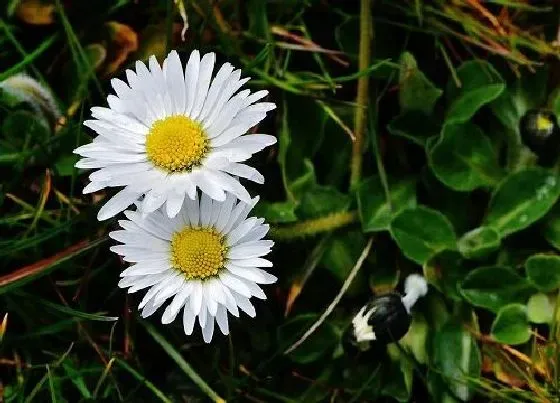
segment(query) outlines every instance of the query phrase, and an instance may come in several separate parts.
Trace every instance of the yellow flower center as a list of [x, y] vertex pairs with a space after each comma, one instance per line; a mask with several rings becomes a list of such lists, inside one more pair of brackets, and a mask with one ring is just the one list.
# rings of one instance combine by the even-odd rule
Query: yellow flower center
[[540, 115], [540, 113], [537, 117], [536, 125], [538, 130], [543, 130], [548, 131], [552, 128], [553, 124], [551, 120], [547, 117], [544, 115]]
[[205, 279], [209, 277], [217, 275], [224, 264], [227, 251], [223, 237], [215, 230], [210, 228], [197, 228], [187, 227], [173, 234], [171, 242], [171, 258], [173, 267], [182, 271], [185, 275], [187, 279]]
[[209, 149], [209, 141], [201, 125], [188, 117], [181, 115], [177, 115], [158, 120], [154, 122], [146, 138], [146, 152], [149, 160], [156, 166], [170, 173], [190, 171], [194, 167], [199, 165]]

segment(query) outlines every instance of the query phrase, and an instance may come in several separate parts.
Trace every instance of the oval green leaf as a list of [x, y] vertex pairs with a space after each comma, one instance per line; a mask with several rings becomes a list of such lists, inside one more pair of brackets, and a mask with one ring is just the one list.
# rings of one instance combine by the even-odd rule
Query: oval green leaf
[[400, 62], [401, 66], [399, 78], [399, 98], [401, 110], [413, 110], [422, 112], [426, 115], [431, 114], [436, 102], [441, 96], [443, 91], [435, 86], [425, 75], [423, 72], [418, 69], [417, 63], [413, 55], [409, 52], [405, 52], [401, 55]]
[[447, 297], [457, 301], [461, 300], [462, 298], [458, 290], [458, 285], [465, 278], [469, 271], [461, 254], [456, 251], [445, 250], [430, 258], [423, 266], [424, 275], [429, 283], [435, 287]]
[[538, 293], [531, 296], [527, 304], [527, 312], [528, 320], [533, 323], [542, 324], [551, 323], [553, 319], [554, 313], [554, 305], [546, 294]]
[[465, 330], [461, 324], [449, 322], [438, 331], [435, 334], [433, 343], [434, 365], [444, 378], [454, 396], [463, 401], [467, 401], [471, 399], [476, 389], [476, 381], [480, 377], [481, 369], [481, 355], [477, 343], [469, 332]]
[[410, 111], [406, 111], [395, 117], [387, 126], [387, 130], [391, 135], [403, 137], [412, 142], [423, 147], [424, 147], [428, 139], [434, 136], [438, 136], [441, 130], [439, 123], [435, 119], [428, 116], [421, 112], [412, 110]]
[[375, 175], [363, 181], [358, 188], [357, 195], [358, 209], [364, 233], [365, 232], [374, 232], [387, 230], [393, 217], [406, 208], [416, 207], [416, 183], [412, 180], [389, 181], [390, 206], [387, 199], [382, 185], [379, 176]]
[[489, 266], [475, 269], [469, 273], [460, 286], [460, 290], [463, 297], [473, 305], [485, 308], [490, 310], [496, 312], [504, 306], [513, 303], [525, 303], [527, 300], [535, 291], [533, 287], [529, 282], [514, 271], [506, 267], [496, 266]]
[[504, 91], [505, 87], [504, 80], [496, 70], [488, 63], [484, 61], [477, 60], [463, 63], [457, 70], [457, 76], [462, 85], [459, 89], [454, 80], [450, 80], [447, 87], [447, 92], [448, 98], [451, 102], [447, 112], [446, 123], [462, 123], [470, 120], [475, 113], [483, 106], [496, 99]]
[[447, 249], [455, 249], [456, 245], [456, 236], [452, 225], [446, 217], [438, 211], [422, 206], [404, 210], [393, 219], [390, 226], [390, 232], [405, 256], [417, 263], [422, 265], [431, 257], [437, 253]]
[[528, 258], [525, 264], [526, 273], [529, 280], [541, 291], [548, 292], [556, 289], [560, 287], [560, 257], [553, 255], [537, 254]]
[[479, 259], [487, 256], [499, 248], [501, 241], [499, 233], [493, 229], [488, 227], [478, 227], [464, 234], [457, 243], [458, 249], [462, 256], [468, 259]]
[[489, 205], [489, 212], [486, 218], [486, 226], [492, 227], [504, 237], [529, 226], [544, 216], [554, 205], [560, 194], [560, 182], [554, 174], [538, 167], [514, 173], [505, 178], [498, 187], [493, 195]]
[[531, 338], [531, 328], [528, 321], [526, 305], [518, 304], [511, 304], [505, 306], [500, 309], [491, 327], [491, 334], [494, 339], [500, 343], [516, 345], [525, 343]]
[[437, 178], [447, 186], [458, 191], [470, 191], [482, 186], [490, 186], [495, 184], [500, 180], [501, 170], [497, 163], [497, 159], [490, 141], [478, 126], [471, 123], [467, 123], [459, 125], [445, 125], [440, 139], [430, 150], [428, 154], [429, 165]]

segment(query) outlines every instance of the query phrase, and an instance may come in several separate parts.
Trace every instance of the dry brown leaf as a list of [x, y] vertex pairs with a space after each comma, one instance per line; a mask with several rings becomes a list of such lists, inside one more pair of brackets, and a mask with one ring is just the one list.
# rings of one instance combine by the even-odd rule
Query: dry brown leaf
[[526, 385], [526, 381], [513, 374], [511, 371], [506, 371], [503, 367], [499, 362], [495, 362], [493, 367], [496, 378], [500, 381], [506, 384], [511, 386], [520, 388]]
[[55, 10], [55, 5], [52, 3], [39, 0], [21, 0], [18, 5], [15, 12], [16, 16], [24, 22], [33, 25], [49, 25], [54, 22]]
[[109, 75], [118, 70], [121, 65], [125, 62], [130, 54], [138, 49], [138, 34], [129, 26], [115, 21], [111, 21], [105, 24], [108, 28], [111, 42], [109, 45], [109, 56], [107, 61], [107, 65], [105, 69], [105, 75]]

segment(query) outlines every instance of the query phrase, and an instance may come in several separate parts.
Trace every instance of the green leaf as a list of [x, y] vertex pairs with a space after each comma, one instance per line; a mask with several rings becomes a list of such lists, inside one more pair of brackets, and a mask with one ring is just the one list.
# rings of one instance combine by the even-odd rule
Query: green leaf
[[560, 121], [560, 90], [558, 90], [553, 100], [552, 104], [552, 108], [555, 114]]
[[446, 119], [446, 123], [462, 123], [470, 120], [475, 113], [483, 106], [494, 100], [504, 91], [505, 87], [504, 81], [500, 75], [488, 62], [476, 60], [463, 63], [456, 71], [458, 78], [461, 83], [461, 87], [457, 88], [455, 81], [450, 79], [447, 88], [447, 94], [450, 101], [450, 105], [447, 111]]
[[479, 127], [471, 123], [466, 123], [459, 125], [445, 125], [440, 139], [430, 150], [428, 157], [430, 166], [437, 178], [450, 188], [459, 191], [470, 191], [482, 186], [490, 186], [496, 184], [501, 176], [501, 170], [497, 163], [497, 159], [490, 141], [484, 134]]
[[421, 112], [412, 110], [404, 112], [392, 119], [387, 128], [390, 134], [408, 139], [412, 142], [424, 147], [427, 141], [430, 137], [439, 135], [441, 128], [437, 121]]
[[59, 176], [72, 176], [76, 169], [74, 166], [78, 159], [78, 155], [65, 155], [60, 158], [55, 164], [56, 170]]
[[330, 213], [343, 211], [347, 209], [350, 203], [350, 199], [347, 195], [340, 192], [331, 186], [315, 185], [303, 194], [299, 205], [296, 210], [296, 215], [301, 218], [314, 218], [324, 216]]
[[552, 246], [558, 250], [560, 250], [560, 205], [557, 204], [550, 212], [543, 221], [543, 226], [542, 233], [544, 237]]
[[501, 308], [492, 324], [491, 331], [492, 337], [498, 342], [506, 344], [513, 344], [513, 345], [526, 343], [531, 338], [531, 330], [527, 316], [527, 310], [524, 304], [510, 304]]
[[506, 267], [496, 266], [479, 267], [469, 273], [460, 286], [460, 290], [465, 299], [473, 305], [485, 308], [495, 312], [504, 306], [513, 303], [525, 303], [529, 297], [535, 290], [529, 282], [514, 271]]
[[553, 255], [537, 254], [528, 258], [525, 264], [526, 273], [529, 280], [532, 283], [541, 291], [546, 292], [552, 291], [560, 287], [560, 257]]
[[500, 246], [501, 241], [499, 233], [493, 229], [488, 227], [478, 227], [464, 234], [459, 240], [457, 244], [459, 252], [467, 259], [478, 259], [486, 257], [491, 253], [497, 250]]
[[385, 364], [385, 377], [380, 395], [391, 397], [397, 401], [404, 403], [410, 401], [410, 397], [412, 392], [413, 376], [413, 366], [409, 359], [406, 355], [402, 354], [399, 348], [396, 344], [392, 343], [392, 344], [387, 345], [387, 352], [391, 360], [391, 361]]
[[471, 399], [476, 389], [476, 382], [480, 376], [481, 370], [481, 355], [476, 342], [472, 336], [461, 324], [449, 322], [439, 330], [435, 332], [433, 344], [433, 353], [434, 365], [444, 378], [447, 383], [450, 390], [456, 397], [463, 401], [467, 401]]
[[546, 100], [548, 73], [546, 68], [540, 68], [534, 73], [528, 73], [520, 78], [516, 79], [513, 83], [508, 84], [507, 89], [495, 100], [491, 104], [492, 111], [504, 126], [517, 134], [519, 131], [519, 121], [524, 114], [530, 109], [538, 108], [542, 106]]
[[295, 213], [295, 204], [289, 201], [272, 203], [270, 202], [262, 201], [257, 203], [252, 213], [256, 216], [265, 218], [267, 222], [272, 223], [287, 223], [297, 221], [297, 217]]
[[[325, 252], [321, 260], [321, 264], [325, 266], [341, 283], [345, 280], [358, 259], [366, 244], [366, 238], [359, 230], [354, 230], [333, 235], [328, 241]], [[365, 288], [366, 280], [364, 271], [360, 271], [350, 287], [348, 293], [350, 295], [354, 294], [362, 288]]]
[[74, 363], [71, 359], [67, 359], [62, 362], [62, 367], [64, 371], [75, 386], [80, 392], [83, 398], [90, 399], [92, 398], [91, 392], [88, 389], [83, 376], [81, 372], [76, 367]]
[[[339, 338], [336, 333], [334, 326], [327, 321], [320, 326], [302, 345], [288, 355], [294, 361], [300, 364], [307, 364], [316, 361], [330, 352], [338, 342]], [[277, 330], [279, 342], [286, 348], [296, 342], [301, 336], [319, 317], [314, 314], [304, 314], [295, 317], [282, 324]]]
[[503, 237], [527, 227], [541, 218], [552, 208], [560, 194], [560, 182], [554, 174], [543, 169], [534, 168], [526, 170], [519, 171], [510, 175], [503, 180], [495, 191], [489, 205], [489, 212], [486, 218], [485, 226], [494, 228]]
[[533, 323], [542, 324], [551, 323], [553, 319], [554, 313], [554, 305], [546, 294], [540, 293], [532, 295], [527, 303], [527, 316], [529, 321]]
[[325, 124], [330, 119], [321, 107], [311, 99], [292, 95], [285, 95], [281, 128], [279, 134], [278, 162], [280, 166], [284, 184], [289, 201], [299, 201], [297, 191], [302, 191], [302, 185], [316, 183], [311, 159], [318, 149], [324, 137]]
[[426, 346], [429, 328], [425, 318], [420, 312], [413, 314], [412, 321], [409, 330], [399, 342], [402, 347], [410, 351], [413, 355], [416, 361], [420, 364], [426, 364], [428, 360], [428, 354]]
[[358, 210], [364, 232], [374, 232], [387, 230], [393, 217], [406, 208], [412, 208], [416, 206], [416, 183], [412, 180], [400, 180], [398, 181], [389, 179], [389, 190], [391, 201], [391, 207], [386, 199], [385, 193], [379, 176], [375, 175], [362, 181], [357, 191]]
[[469, 270], [465, 263], [463, 256], [456, 251], [449, 250], [445, 250], [430, 258], [423, 266], [424, 274], [428, 282], [440, 291], [447, 297], [457, 301], [462, 299], [461, 295], [458, 290], [458, 286], [468, 274]]
[[417, 63], [413, 55], [408, 52], [404, 52], [401, 56], [400, 61], [401, 67], [399, 77], [399, 99], [401, 110], [404, 111], [411, 110], [423, 112], [426, 115], [430, 115], [437, 101], [441, 96], [443, 91], [435, 86], [425, 75], [423, 72], [418, 69]]
[[437, 253], [446, 249], [454, 249], [456, 244], [456, 236], [453, 228], [451, 224], [444, 215], [435, 210], [422, 206], [414, 208], [405, 209], [394, 218], [390, 225], [390, 232], [405, 256], [421, 265], [425, 263], [428, 259]]

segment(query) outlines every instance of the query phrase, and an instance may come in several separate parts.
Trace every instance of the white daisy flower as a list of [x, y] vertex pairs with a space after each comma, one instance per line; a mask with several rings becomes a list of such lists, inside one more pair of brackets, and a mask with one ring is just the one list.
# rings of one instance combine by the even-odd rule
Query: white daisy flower
[[148, 317], [171, 298], [171, 302], [165, 309], [162, 316], [162, 324], [173, 322], [181, 310], [185, 335], [191, 335], [197, 318], [205, 342], [211, 342], [215, 321], [224, 335], [229, 333], [228, 312], [237, 317], [240, 309], [253, 318], [256, 312], [249, 298], [267, 299], [259, 284], [270, 284], [276, 281], [276, 277], [264, 271], [261, 267], [272, 267], [272, 263], [262, 257], [269, 253], [274, 243], [270, 240], [263, 240], [269, 228], [262, 218], [247, 217], [258, 198], [253, 199], [249, 204], [237, 200], [234, 195], [228, 194], [224, 202], [217, 201], [204, 194], [199, 198], [197, 194], [194, 200], [186, 198], [175, 218], [170, 218], [160, 209], [147, 215], [137, 211], [124, 211], [128, 220], [119, 220], [122, 230], [111, 232], [108, 236], [124, 244], [111, 247], [112, 251], [122, 256], [124, 260], [133, 264], [122, 272], [119, 286], [131, 293], [148, 288], [139, 306], [142, 317]]
[[91, 143], [77, 148], [74, 152], [85, 158], [77, 162], [76, 167], [98, 169], [89, 176], [90, 182], [84, 189], [84, 193], [94, 192], [107, 187], [125, 187], [102, 207], [98, 214], [98, 220], [105, 220], [124, 210], [143, 195], [142, 210], [148, 214], [164, 205], [167, 216], [173, 217], [180, 211], [185, 195], [194, 200], [198, 188], [216, 201], [224, 201], [229, 191], [245, 202], [250, 202], [250, 196], [237, 177], [245, 178], [258, 183], [264, 183], [264, 177], [255, 169], [243, 163], [255, 153], [276, 142], [276, 137], [264, 134], [243, 135], [251, 128], [258, 124], [275, 105], [269, 102], [257, 102], [268, 94], [267, 90], [251, 93], [247, 89], [237, 92], [250, 78], [241, 78], [241, 71], [228, 63], [223, 64], [212, 79], [212, 74], [215, 62], [215, 53], [207, 53], [202, 58], [196, 49], [191, 53], [185, 70], [176, 51], [172, 51], [160, 66], [153, 55], [149, 60], [149, 68], [141, 61], [136, 62], [136, 71], [126, 70], [127, 82], [114, 78], [111, 83], [117, 95], [109, 95], [107, 99], [110, 108], [96, 107], [91, 108], [93, 119], [84, 121], [84, 125], [94, 130], [99, 135]]

